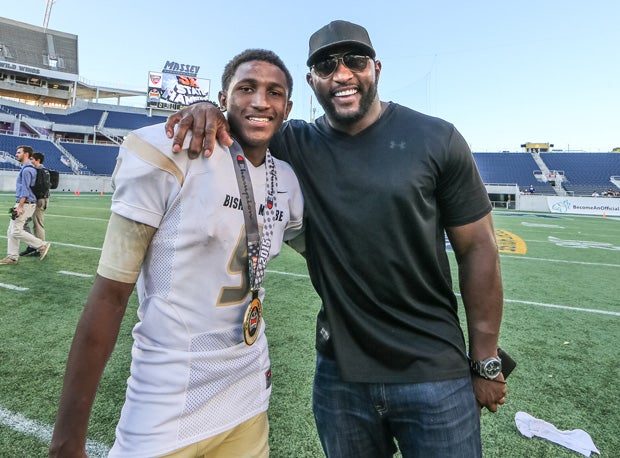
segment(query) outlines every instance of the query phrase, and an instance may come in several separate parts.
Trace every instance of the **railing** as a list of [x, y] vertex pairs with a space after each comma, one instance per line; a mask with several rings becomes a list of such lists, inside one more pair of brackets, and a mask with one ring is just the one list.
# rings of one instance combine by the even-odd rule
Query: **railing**
[[0, 130], [0, 134], [9, 135], [17, 137], [22, 137], [38, 139], [41, 138], [34, 135], [22, 132], [21, 132], [17, 135], [15, 135], [13, 131], [4, 129]]
[[[55, 140], [53, 143], [63, 154], [69, 161], [69, 164], [63, 163], [71, 168], [74, 174], [79, 174], [83, 169], [87, 168], [65, 148], [60, 144], [60, 141]], [[62, 158], [61, 161], [62, 163]]]
[[104, 128], [100, 128], [99, 127], [98, 132], [107, 137], [112, 143], [113, 144], [118, 146], [122, 144], [124, 140], [124, 137], [118, 136], [115, 135], [111, 133], [109, 129]]

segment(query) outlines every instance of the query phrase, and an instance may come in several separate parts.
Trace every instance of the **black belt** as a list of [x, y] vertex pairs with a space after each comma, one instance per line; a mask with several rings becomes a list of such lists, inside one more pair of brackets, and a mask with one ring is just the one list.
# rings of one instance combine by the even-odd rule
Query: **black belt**
[[[35, 201], [25, 201], [24, 204], [34, 204], [37, 202]], [[19, 203], [19, 201], [15, 201], [18, 203]]]

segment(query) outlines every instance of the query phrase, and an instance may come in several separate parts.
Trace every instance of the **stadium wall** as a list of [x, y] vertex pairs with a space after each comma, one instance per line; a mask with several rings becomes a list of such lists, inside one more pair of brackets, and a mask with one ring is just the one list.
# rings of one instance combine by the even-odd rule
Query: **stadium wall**
[[[107, 176], [94, 176], [82, 175], [60, 174], [59, 181], [59, 185], [57, 189], [52, 191], [52, 193], [67, 192], [73, 193], [77, 191], [81, 192], [112, 193], [111, 177]], [[0, 171], [0, 191], [7, 192], [15, 192], [18, 171]]]
[[521, 195], [516, 209], [520, 211], [529, 211], [559, 214], [575, 214], [620, 217], [620, 198], [596, 197], [551, 196], [526, 195]]

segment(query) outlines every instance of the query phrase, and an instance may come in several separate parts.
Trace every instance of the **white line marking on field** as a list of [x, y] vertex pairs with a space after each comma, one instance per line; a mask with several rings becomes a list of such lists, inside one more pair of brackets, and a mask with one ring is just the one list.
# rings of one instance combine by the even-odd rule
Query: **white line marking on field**
[[[47, 444], [50, 443], [53, 431], [53, 427], [42, 423], [38, 421], [29, 419], [18, 413], [14, 413], [1, 407], [0, 408], [0, 424], [1, 424], [15, 431], [34, 437]], [[109, 448], [103, 444], [91, 440], [87, 440], [86, 449], [87, 454], [91, 457], [106, 457], [109, 452]]]
[[588, 241], [578, 240], [562, 239], [552, 236], [548, 236], [549, 242], [553, 243], [557, 246], [585, 249], [592, 248], [597, 249], [601, 249], [615, 251], [620, 251], [620, 246], [615, 246], [610, 243], [606, 242], [602, 242]]
[[17, 285], [12, 285], [8, 284], [0, 283], [0, 287], [3, 288], [11, 290], [20, 291], [25, 291], [29, 290], [29, 288], [16, 286]]
[[[608, 315], [616, 316], [620, 316], [620, 312], [616, 312], [603, 310], [582, 308], [576, 307], [566, 306], [554, 304], [543, 303], [528, 301], [512, 299], [508, 299], [504, 298], [504, 302], [525, 304], [528, 305], [533, 305], [541, 307], [554, 308], [566, 310]], [[463, 297], [458, 293], [454, 293], [458, 297]]]
[[[620, 316], [620, 312], [615, 312], [603, 310], [591, 309], [567, 306], [560, 305], [526, 301], [511, 299], [504, 299], [504, 302], [515, 303], [519, 303], [529, 305], [533, 305], [543, 307], [562, 309], [567, 310], [584, 312], [602, 314], [616, 316]], [[268, 272], [281, 275], [298, 277], [309, 278], [309, 275], [301, 274], [297, 274], [286, 272], [270, 270], [266, 270]], [[460, 293], [456, 293], [456, 296], [461, 297]], [[572, 262], [571, 260], [566, 262]], [[510, 256], [513, 257], [518, 257], [516, 256]], [[531, 258], [534, 259], [539, 259], [537, 258]]]
[[63, 246], [77, 248], [100, 251], [102, 250], [101, 247], [94, 247], [78, 245], [65, 243], [52, 242], [53, 245], [58, 246]]
[[[53, 214], [49, 214], [49, 216], [46, 212], [46, 217], [50, 216], [51, 217], [65, 218], [72, 219], [77, 219], [91, 221], [95, 221], [108, 222], [110, 218], [105, 218], [85, 217], [73, 216], [65, 215]], [[74, 208], [76, 207], [71, 207]]]
[[508, 302], [525, 304], [551, 308], [561, 309], [575, 311], [585, 312], [616, 316], [620, 316], [620, 312], [615, 312], [603, 310], [591, 309], [559, 305], [527, 301], [508, 299], [504, 299], [504, 302]]
[[66, 271], [58, 271], [59, 274], [81, 277], [86, 278], [90, 278], [94, 276], [90, 274], [85, 274], [76, 272]]
[[525, 222], [521, 222], [521, 225], [528, 227], [535, 227], [548, 228], [561, 229], [565, 229], [565, 227], [557, 225], [547, 224], [541, 224]]
[[287, 272], [278, 271], [270, 270], [266, 270], [266, 272], [270, 272], [275, 274], [279, 274], [281, 275], [298, 277], [305, 278], [309, 278], [309, 275], [305, 274], [299, 274]]
[[[85, 249], [90, 250], [100, 251], [103, 249], [100, 247], [93, 247], [80, 245], [65, 243], [63, 243], [51, 241], [52, 245], [55, 246], [63, 246], [68, 247]], [[8, 237], [4, 236], [0, 236], [0, 238], [6, 239]]]
[[547, 262], [566, 263], [571, 264], [590, 265], [594, 266], [615, 267], [620, 267], [620, 264], [601, 263], [595, 262], [574, 261], [557, 259], [538, 258], [532, 257], [513, 255], [501, 255], [502, 258], [521, 259], [525, 260], [542, 261]]

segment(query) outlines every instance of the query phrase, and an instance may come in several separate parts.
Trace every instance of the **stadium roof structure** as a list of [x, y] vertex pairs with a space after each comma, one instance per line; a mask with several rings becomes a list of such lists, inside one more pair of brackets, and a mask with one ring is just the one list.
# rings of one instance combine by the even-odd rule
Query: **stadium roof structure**
[[79, 99], [97, 101], [100, 99], [116, 98], [119, 102], [122, 97], [129, 97], [142, 96], [146, 99], [146, 90], [141, 91], [139, 90], [116, 88], [101, 86], [97, 84], [88, 82], [87, 80], [80, 78], [76, 84], [76, 97]]
[[116, 98], [119, 104], [122, 97], [146, 96], [146, 91], [109, 87], [87, 81], [79, 76], [78, 49], [78, 36], [0, 17], [0, 97], [5, 97], [39, 105], [70, 106], [74, 105], [76, 99], [96, 101], [103, 99]]
[[0, 56], [1, 68], [21, 73], [39, 74], [49, 77], [54, 77], [71, 81], [75, 81], [79, 73], [78, 68], [78, 39], [76, 35], [44, 28], [0, 17]]

